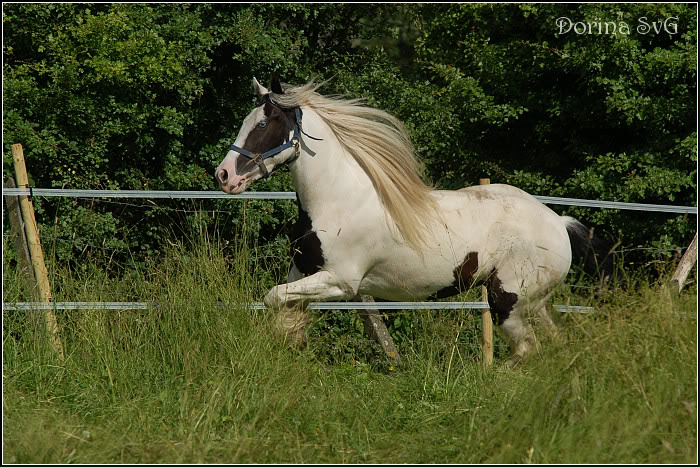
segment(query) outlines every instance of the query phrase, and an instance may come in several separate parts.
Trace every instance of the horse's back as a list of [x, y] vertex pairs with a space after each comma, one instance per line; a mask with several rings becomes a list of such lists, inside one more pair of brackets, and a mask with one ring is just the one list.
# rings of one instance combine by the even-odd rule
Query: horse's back
[[552, 224], [558, 228], [563, 228], [561, 217], [530, 194], [514, 186], [503, 184], [491, 184], [466, 187], [458, 190], [438, 190], [433, 192], [442, 213], [468, 210], [476, 212], [479, 218], [497, 220], [502, 223], [508, 223], [513, 222], [520, 226], [530, 221], [539, 222], [545, 221]]
[[468, 187], [454, 191], [439, 191], [435, 192], [445, 225], [450, 232], [450, 239], [465, 239], [461, 246], [469, 251], [477, 251], [483, 260], [479, 264], [488, 265], [483, 272], [489, 273], [494, 269], [507, 268], [517, 270], [519, 275], [538, 268], [556, 271], [567, 271], [570, 263], [571, 251], [565, 222], [560, 216], [531, 195], [513, 186], [501, 184]]
[[490, 197], [518, 197], [529, 201], [533, 201], [541, 204], [535, 197], [524, 191], [516, 187], [505, 184], [490, 184], [486, 185], [479, 185], [466, 187], [458, 190], [456, 192], [465, 193], [478, 199], [482, 199]]

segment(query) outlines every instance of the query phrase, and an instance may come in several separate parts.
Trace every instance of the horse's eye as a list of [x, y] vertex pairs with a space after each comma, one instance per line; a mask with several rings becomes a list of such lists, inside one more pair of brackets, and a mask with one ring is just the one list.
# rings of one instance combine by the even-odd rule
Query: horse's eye
[[258, 124], [259, 129], [260, 128], [265, 128], [267, 124], [268, 123], [264, 120], [262, 121]]

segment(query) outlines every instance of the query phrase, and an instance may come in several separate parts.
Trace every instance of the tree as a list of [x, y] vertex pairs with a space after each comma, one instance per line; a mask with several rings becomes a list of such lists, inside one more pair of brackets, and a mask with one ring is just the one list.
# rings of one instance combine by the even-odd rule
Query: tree
[[[535, 194], [679, 205], [696, 205], [696, 6], [687, 4], [477, 5], [312, 4], [10, 4], [3, 7], [4, 43], [4, 171], [11, 171], [11, 143], [23, 143], [34, 186], [106, 189], [217, 189], [212, 174], [256, 100], [249, 85], [253, 75], [264, 81], [276, 70], [288, 83], [300, 84], [310, 79], [329, 80], [323, 91], [360, 97], [404, 120], [426, 165], [426, 174], [441, 188], [456, 188], [472, 184], [480, 177], [513, 184]], [[39, 219], [60, 261], [108, 252], [113, 261], [125, 262], [159, 250], [169, 236], [191, 235], [190, 230], [217, 229], [224, 238], [233, 239], [232, 227], [212, 216], [180, 211], [193, 209], [192, 202], [148, 204], [144, 207], [80, 200], [37, 200]], [[624, 244], [665, 247], [687, 245], [695, 224], [680, 216], [569, 208], [564, 211], [621, 236]], [[293, 203], [211, 201], [199, 205], [207, 210], [232, 212], [223, 222], [242, 223], [271, 257], [286, 254], [285, 226], [294, 214]], [[624, 22], [632, 27], [629, 35], [559, 33], [556, 19], [564, 17], [580, 23]], [[255, 190], [292, 190], [290, 178], [283, 173], [255, 185]], [[677, 31], [657, 27], [667, 17], [677, 26]], [[638, 32], [641, 18], [658, 28]]]

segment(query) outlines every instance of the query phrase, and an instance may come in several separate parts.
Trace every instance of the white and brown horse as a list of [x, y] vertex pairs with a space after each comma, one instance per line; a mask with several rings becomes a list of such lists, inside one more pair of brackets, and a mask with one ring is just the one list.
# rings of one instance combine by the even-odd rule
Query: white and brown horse
[[361, 293], [386, 300], [401, 301], [448, 297], [477, 284], [485, 284], [494, 320], [511, 343], [513, 354], [510, 363], [518, 362], [534, 349], [537, 343], [526, 317], [532, 313], [553, 328], [545, 305], [555, 287], [565, 279], [572, 261], [572, 250], [588, 243], [587, 229], [573, 218], [560, 216], [527, 193], [512, 186], [498, 184], [470, 187], [455, 191], [434, 190], [421, 179], [419, 164], [403, 124], [387, 113], [364, 105], [360, 101], [319, 95], [316, 84], [283, 88], [275, 78], [270, 91], [253, 79], [255, 91], [262, 101], [245, 119], [236, 140], [214, 175], [223, 191], [234, 195], [243, 192], [252, 182], [269, 175], [277, 168], [288, 163], [296, 187], [299, 218], [294, 231], [293, 264], [287, 283], [274, 287], [264, 298], [265, 305], [278, 311], [280, 326], [297, 341], [303, 341], [307, 316], [304, 310], [308, 302], [349, 300]]

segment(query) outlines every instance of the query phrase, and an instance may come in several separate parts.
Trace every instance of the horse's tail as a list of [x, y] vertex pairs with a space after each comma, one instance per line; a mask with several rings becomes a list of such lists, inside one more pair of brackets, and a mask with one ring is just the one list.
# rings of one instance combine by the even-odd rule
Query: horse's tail
[[563, 216], [563, 218], [570, 241], [572, 256], [572, 265], [578, 265], [582, 266], [584, 271], [598, 278], [606, 281], [613, 277], [615, 272], [613, 251], [617, 245], [611, 247], [597, 237], [593, 235], [593, 229], [586, 226], [576, 219], [568, 216]]

